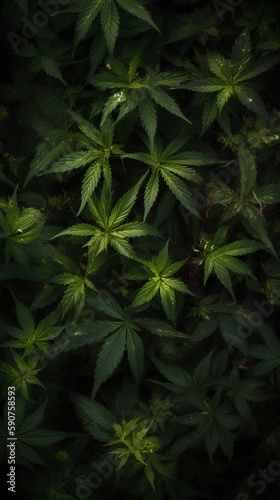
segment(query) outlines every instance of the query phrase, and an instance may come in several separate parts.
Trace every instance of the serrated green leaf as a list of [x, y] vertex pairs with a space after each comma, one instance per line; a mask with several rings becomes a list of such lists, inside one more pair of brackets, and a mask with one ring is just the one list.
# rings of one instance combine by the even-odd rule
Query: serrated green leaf
[[139, 383], [143, 374], [144, 364], [144, 345], [141, 339], [137, 333], [133, 329], [128, 326], [127, 329], [126, 344], [127, 354], [131, 370], [137, 383]]
[[160, 289], [160, 296], [163, 308], [164, 311], [167, 317], [174, 323], [175, 323], [175, 293], [173, 288], [166, 283], [161, 282]]
[[122, 237], [139, 237], [149, 235], [155, 236], [159, 236], [159, 233], [157, 229], [150, 225], [145, 223], [137, 222], [133, 222], [125, 224], [118, 226], [118, 227], [113, 233], [118, 235]]
[[207, 62], [210, 69], [218, 79], [222, 80], [225, 84], [229, 83], [229, 82], [231, 75], [231, 69], [229, 60], [225, 59], [221, 54], [217, 53], [208, 53], [207, 56]]
[[280, 202], [280, 183], [276, 183], [278, 184], [272, 184], [260, 187], [255, 189], [255, 193], [258, 200], [265, 204], [269, 204], [278, 203]]
[[233, 90], [232, 90], [231, 86], [227, 86], [227, 87], [220, 91], [218, 95], [217, 96], [217, 107], [219, 114], [220, 114], [225, 105], [233, 94]]
[[165, 278], [162, 279], [163, 283], [168, 283], [168, 286], [180, 292], [189, 294], [190, 295], [194, 295], [185, 284], [180, 279], [171, 277], [165, 280]]
[[152, 207], [153, 206], [158, 195], [159, 189], [159, 176], [158, 171], [154, 171], [151, 176], [147, 184], [145, 189], [144, 200], [144, 205], [145, 209], [144, 214], [144, 221], [145, 221]]
[[226, 255], [222, 255], [219, 259], [220, 262], [229, 270], [234, 273], [243, 275], [247, 275], [253, 278], [255, 278], [251, 270], [250, 269], [245, 263], [234, 257]]
[[21, 303], [17, 301], [16, 304], [17, 319], [22, 329], [23, 330], [30, 334], [34, 331], [35, 327], [35, 323], [33, 317], [28, 308]]
[[22, 432], [17, 436], [23, 443], [35, 446], [45, 446], [50, 445], [57, 442], [69, 437], [69, 433], [58, 431], [43, 429], [33, 429], [32, 435], [29, 435]]
[[257, 168], [253, 157], [249, 150], [242, 148], [239, 152], [239, 162], [241, 174], [241, 187], [240, 194], [243, 198], [247, 196], [253, 190], [256, 180], [257, 172]]
[[168, 94], [160, 88], [154, 89], [151, 87], [149, 87], [148, 90], [149, 93], [156, 103], [171, 113], [181, 118], [189, 123], [191, 123], [183, 114], [175, 100]]
[[123, 238], [119, 238], [115, 236], [114, 238], [110, 240], [110, 242], [113, 248], [119, 253], [131, 259], [133, 259], [137, 260], [137, 256], [133, 249], [133, 248], [130, 243]]
[[81, 151], [77, 152], [73, 152], [63, 157], [59, 160], [46, 172], [44, 174], [56, 173], [60, 173], [74, 170], [83, 167], [90, 162], [91, 156], [88, 152]]
[[206, 99], [203, 111], [202, 120], [202, 130], [200, 136], [202, 136], [210, 126], [216, 118], [218, 114], [217, 100], [215, 94], [210, 94]]
[[248, 30], [244, 29], [236, 39], [235, 42], [234, 46], [233, 46], [231, 55], [233, 63], [241, 63], [242, 69], [245, 65], [246, 68], [246, 63], [250, 60], [252, 48], [251, 42], [251, 38]]
[[219, 262], [213, 261], [213, 269], [220, 282], [221, 282], [229, 292], [233, 298], [234, 300], [235, 298], [234, 293], [232, 287], [231, 279], [229, 273], [226, 268], [226, 267], [221, 264], [221, 262]]
[[104, 430], [110, 431], [115, 420], [115, 417], [112, 412], [107, 409], [106, 407], [95, 401], [93, 401], [81, 394], [75, 394], [71, 398], [72, 402], [91, 424], [98, 425]]
[[159, 33], [160, 31], [156, 24], [155, 24], [145, 6], [141, 4], [138, 0], [117, 0], [118, 4], [125, 10], [127, 11], [134, 16], [135, 16], [146, 22], [156, 29]]
[[265, 220], [263, 214], [258, 211], [255, 207], [251, 206], [244, 206], [240, 215], [242, 223], [248, 231], [250, 233], [261, 240], [268, 248], [273, 255], [278, 259], [278, 257], [273, 245], [267, 234], [267, 225]]
[[249, 87], [241, 86], [236, 86], [235, 91], [238, 98], [242, 104], [259, 115], [267, 119], [268, 119], [268, 113], [266, 108], [263, 102], [256, 92], [250, 88]]
[[95, 227], [90, 224], [82, 223], [81, 224], [77, 224], [59, 233], [51, 239], [58, 238], [56, 237], [68, 235], [85, 237], [86, 236], [93, 236], [95, 233]]
[[215, 332], [218, 326], [218, 319], [215, 317], [211, 319], [210, 320], [206, 319], [200, 322], [194, 331], [193, 335], [192, 336], [192, 340], [196, 341], [200, 341], [204, 339], [209, 337], [211, 334]]
[[104, 36], [109, 50], [109, 54], [113, 52], [116, 41], [118, 35], [120, 18], [119, 17], [118, 11], [115, 4], [113, 0], [107, 0], [103, 6], [101, 12], [101, 23]]
[[193, 214], [199, 217], [199, 213], [198, 212], [194, 205], [193, 199], [191, 193], [186, 185], [183, 181], [173, 174], [161, 168], [161, 174], [167, 185], [172, 192], [184, 207], [185, 207]]
[[[169, 263], [168, 252], [169, 240], [167, 240], [167, 241], [163, 248], [161, 249], [156, 258], [156, 268], [157, 272], [160, 272], [164, 270]], [[181, 266], [177, 269], [178, 270]]]
[[97, 392], [100, 387], [108, 378], [112, 374], [119, 364], [123, 356], [125, 348], [126, 342], [126, 330], [125, 326], [123, 326], [114, 334], [108, 339], [106, 339], [102, 347], [100, 352], [96, 363], [94, 383], [91, 399], [95, 399], [94, 398]]
[[214, 352], [213, 350], [199, 362], [194, 370], [193, 375], [193, 379], [196, 384], [202, 384], [208, 377], [210, 366], [210, 362]]
[[54, 77], [58, 79], [65, 85], [67, 85], [62, 75], [58, 64], [53, 58], [45, 56], [44, 55], [41, 59], [41, 63], [42, 67], [46, 74], [52, 77]]
[[114, 229], [125, 220], [131, 211], [135, 203], [137, 196], [142, 180], [139, 182], [119, 199], [111, 212], [108, 222], [110, 229]]
[[133, 302], [133, 306], [137, 307], [145, 303], [150, 301], [157, 293], [160, 287], [159, 279], [158, 281], [150, 280], [141, 288]]
[[145, 328], [146, 330], [154, 335], [170, 337], [176, 337], [189, 338], [189, 335], [176, 331], [174, 328], [167, 323], [161, 320], [150, 318], [138, 318], [140, 319], [136, 321], [140, 326]]
[[214, 255], [224, 254], [234, 256], [246, 255], [246, 254], [255, 252], [263, 248], [263, 245], [257, 242], [250, 240], [242, 239], [244, 240], [239, 240], [228, 244], [223, 246], [217, 250], [214, 251], [213, 254]]
[[199, 92], [217, 92], [222, 90], [224, 86], [224, 82], [217, 78], [213, 77], [203, 78], [202, 76], [202, 78], [198, 80], [194, 80], [184, 85], [187, 89]]
[[268, 56], [266, 57], [262, 57], [255, 61], [251, 61], [236, 74], [234, 80], [235, 82], [239, 82], [253, 78], [261, 74], [271, 68], [275, 65], [280, 61], [280, 56]]
[[155, 358], [151, 358], [157, 368], [164, 377], [172, 383], [179, 387], [184, 388], [188, 388], [193, 385], [193, 381], [192, 376], [188, 374], [185, 370], [175, 365], [167, 364]]
[[102, 135], [100, 131], [89, 122], [86, 120], [81, 116], [69, 109], [69, 113], [73, 119], [77, 124], [83, 134], [91, 140], [97, 144], [102, 147], [104, 147], [104, 140]]
[[82, 183], [81, 196], [81, 204], [77, 215], [79, 215], [84, 208], [90, 197], [96, 188], [101, 176], [102, 166], [101, 162], [96, 162], [95, 164], [90, 167], [87, 171], [85, 175]]
[[213, 424], [210, 424], [209, 428], [204, 438], [205, 447], [207, 451], [211, 463], [214, 463], [212, 457], [218, 446], [219, 442], [219, 436], [218, 429], [216, 424], [212, 423]]
[[80, 2], [80, 5], [78, 11], [80, 11], [79, 19], [78, 19], [75, 30], [75, 46], [85, 37], [89, 30], [91, 25], [97, 16], [106, 0], [83, 0], [83, 3]]
[[138, 109], [140, 118], [142, 125], [146, 131], [152, 144], [153, 144], [156, 132], [157, 126], [157, 114], [155, 106], [151, 99], [145, 99], [139, 104]]

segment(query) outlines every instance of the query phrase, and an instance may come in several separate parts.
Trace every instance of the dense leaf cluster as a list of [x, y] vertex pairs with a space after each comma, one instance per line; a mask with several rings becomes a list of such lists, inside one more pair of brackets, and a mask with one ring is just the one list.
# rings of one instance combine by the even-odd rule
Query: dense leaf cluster
[[[280, 7], [276, 1], [210, 2], [179, 0], [4, 0], [1, 4], [2, 77], [0, 85], [0, 273], [1, 397], [3, 412], [0, 422], [0, 450], [5, 479], [8, 471], [7, 433], [13, 422], [16, 438], [16, 493], [29, 500], [110, 499], [115, 498], [153, 500], [229, 499], [246, 500], [258, 496], [257, 483], [248, 480], [261, 463], [269, 466], [280, 454], [279, 392], [280, 384], [280, 346], [278, 317], [280, 301], [280, 181], [279, 160], [280, 122], [278, 73], [280, 68]], [[278, 473], [272, 481], [262, 479], [268, 499], [279, 498]], [[15, 420], [9, 412], [8, 393], [15, 392]]]

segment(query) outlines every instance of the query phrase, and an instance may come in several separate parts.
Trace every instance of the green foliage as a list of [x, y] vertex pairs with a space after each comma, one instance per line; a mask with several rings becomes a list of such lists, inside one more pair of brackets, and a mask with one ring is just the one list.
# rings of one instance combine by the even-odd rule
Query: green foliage
[[7, 263], [13, 258], [18, 262], [25, 264], [29, 258], [27, 254], [30, 247], [32, 247], [32, 251], [38, 240], [45, 222], [40, 211], [31, 207], [20, 210], [16, 199], [17, 191], [17, 187], [8, 201], [2, 200], [0, 206], [0, 216], [1, 238], [5, 246], [5, 258]]
[[206, 54], [204, 64], [201, 70], [196, 70], [191, 78], [191, 82], [185, 85], [186, 88], [197, 92], [211, 94], [205, 100], [202, 121], [202, 130], [201, 134], [202, 136], [216, 118], [220, 125], [227, 134], [231, 137], [231, 132], [228, 107], [228, 101], [233, 98], [237, 100], [248, 109], [265, 118], [268, 116], [265, 106], [261, 99], [252, 86], [247, 84], [247, 80], [250, 80], [268, 70], [279, 62], [279, 57], [275, 56], [265, 57], [256, 59], [252, 57], [252, 50], [251, 41], [249, 33], [245, 30], [237, 38], [231, 52], [231, 59], [226, 58], [219, 53], [213, 52]]
[[[139, 425], [139, 419], [136, 418], [128, 422], [122, 421], [122, 425], [116, 424], [112, 424], [115, 432], [113, 439], [108, 442], [108, 445], [114, 448], [111, 453], [118, 456], [120, 463], [117, 470], [125, 465], [129, 460], [132, 464], [135, 460], [137, 465], [143, 465], [146, 477], [155, 492], [154, 480], [155, 476], [154, 470], [161, 474], [169, 476], [170, 474], [167, 467], [160, 462], [160, 456], [155, 453], [160, 449], [159, 439], [153, 436], [149, 437], [146, 437], [149, 427], [143, 428]], [[120, 445], [117, 447], [114, 445]]]
[[195, 206], [189, 189], [181, 178], [194, 182], [201, 182], [201, 177], [191, 166], [197, 166], [211, 164], [219, 162], [213, 155], [201, 152], [189, 151], [178, 153], [187, 141], [187, 137], [182, 136], [175, 139], [164, 149], [162, 143], [159, 139], [151, 147], [149, 153], [134, 153], [123, 155], [124, 158], [131, 158], [150, 166], [148, 171], [151, 175], [145, 189], [144, 202], [145, 211], [144, 214], [145, 221], [157, 198], [159, 190], [159, 183], [161, 176], [168, 187], [179, 201], [185, 207], [192, 213], [198, 216], [198, 212]]
[[9, 347], [17, 349], [24, 349], [23, 357], [36, 353], [36, 350], [40, 351], [44, 353], [48, 353], [48, 341], [56, 338], [60, 334], [64, 327], [59, 326], [55, 326], [59, 317], [58, 313], [54, 311], [40, 321], [36, 327], [33, 316], [28, 309], [21, 303], [17, 302], [16, 306], [17, 318], [21, 328], [17, 328], [11, 325], [4, 325], [4, 330], [12, 337], [16, 340], [11, 340], [2, 345], [5, 347]]
[[171, 73], [159, 72], [148, 67], [145, 76], [139, 76], [138, 67], [140, 63], [140, 51], [138, 49], [129, 63], [128, 70], [122, 61], [110, 58], [106, 68], [101, 70], [97, 75], [90, 79], [90, 84], [103, 90], [112, 89], [114, 92], [104, 104], [101, 123], [104, 123], [108, 116], [119, 106], [119, 113], [117, 118], [114, 123], [116, 124], [128, 114], [137, 109], [139, 114], [141, 124], [147, 133], [152, 146], [157, 128], [157, 113], [156, 104], [170, 113], [190, 123], [190, 122], [184, 115], [175, 100], [164, 90], [161, 87], [172, 89], [176, 88], [186, 79], [184, 74], [177, 72]]
[[[222, 223], [226, 222], [236, 215], [240, 217], [242, 223], [251, 235], [261, 240], [275, 257], [278, 258], [272, 243], [267, 234], [267, 223], [262, 212], [263, 208], [263, 204], [272, 204], [278, 202], [280, 194], [280, 186], [278, 182], [277, 184], [263, 185], [258, 188], [256, 184], [257, 176], [257, 166], [252, 154], [248, 149], [240, 148], [239, 155], [240, 177], [240, 183], [238, 190], [234, 191], [228, 187], [221, 185], [214, 190], [210, 200], [214, 203], [219, 202], [226, 194], [227, 202], [227, 209], [221, 219]], [[258, 210], [256, 207], [258, 204]]]
[[100, 132], [92, 125], [81, 117], [72, 112], [71, 115], [79, 127], [84, 136], [79, 138], [83, 147], [87, 149], [71, 153], [57, 161], [46, 173], [59, 173], [71, 171], [91, 163], [91, 165], [88, 169], [83, 180], [81, 194], [82, 199], [79, 213], [82, 211], [98, 184], [102, 173], [107, 187], [110, 190], [112, 181], [112, 174], [109, 162], [110, 156], [120, 156], [122, 150], [118, 145], [113, 143], [114, 130], [109, 119], [101, 128]]
[[118, 11], [117, 5], [134, 16], [141, 19], [153, 27], [158, 31], [158, 28], [152, 19], [147, 9], [136, 0], [115, 0], [95, 0], [91, 2], [84, 0], [81, 3], [76, 0], [71, 0], [70, 5], [71, 11], [79, 13], [78, 20], [76, 26], [76, 33], [75, 44], [82, 40], [86, 35], [91, 25], [100, 12], [101, 24], [102, 28], [109, 52], [113, 52], [118, 34], [120, 17]]
[[247, 240], [242, 240], [233, 242], [226, 245], [223, 244], [227, 236], [227, 229], [225, 226], [221, 226], [215, 234], [213, 240], [205, 244], [202, 251], [200, 253], [201, 257], [200, 264], [204, 263], [204, 286], [213, 270], [219, 280], [226, 289], [230, 292], [231, 296], [235, 299], [230, 276], [229, 271], [246, 276], [255, 277], [248, 266], [243, 262], [237, 259], [236, 257], [255, 252], [263, 247], [263, 245], [253, 241]]
[[[168, 241], [166, 244], [156, 257], [154, 255], [150, 261], [145, 260], [141, 262], [144, 271], [143, 276], [137, 279], [143, 279], [148, 278], [148, 280], [138, 293], [135, 298], [132, 305], [136, 308], [150, 301], [159, 293], [163, 309], [167, 317], [175, 324], [175, 291], [192, 295], [192, 293], [182, 281], [174, 276], [184, 264], [187, 260], [184, 260], [172, 263], [168, 257]], [[132, 275], [130, 279], [137, 278], [137, 276]]]
[[143, 179], [141, 179], [138, 183], [118, 200], [116, 204], [112, 207], [112, 195], [104, 186], [100, 198], [94, 195], [88, 202], [91, 218], [99, 225], [97, 226], [85, 223], [77, 224], [55, 236], [61, 236], [68, 235], [82, 237], [90, 236], [91, 238], [84, 246], [88, 247], [89, 266], [93, 265], [94, 257], [98, 255], [103, 251], [106, 251], [109, 245], [113, 247], [117, 252], [129, 258], [137, 259], [136, 255], [128, 239], [138, 237], [150, 235], [155, 236], [159, 235], [157, 229], [147, 224], [139, 222], [123, 223], [130, 213], [136, 200], [137, 194]]
[[[26, 400], [18, 396], [16, 404], [17, 404], [17, 411], [14, 426], [17, 430], [17, 463], [27, 466], [33, 470], [32, 464], [40, 464], [47, 468], [47, 465], [38, 452], [33, 448], [49, 446], [68, 437], [70, 434], [65, 432], [46, 429], [44, 428], [37, 428], [41, 423], [43, 419], [45, 410], [47, 403], [47, 399], [39, 408], [28, 414], [26, 406]], [[0, 420], [0, 436], [1, 456], [3, 453], [3, 447], [7, 445], [6, 434], [6, 430], [8, 422], [8, 405], [6, 404], [4, 408], [3, 420]]]
[[39, 380], [36, 376], [40, 369], [41, 368], [36, 368], [38, 364], [38, 358], [34, 357], [35, 356], [29, 357], [26, 361], [15, 351], [11, 349], [12, 365], [5, 362], [2, 362], [0, 370], [4, 375], [2, 379], [10, 386], [14, 386], [16, 391], [20, 391], [21, 394], [27, 399], [29, 399], [29, 393], [28, 389], [29, 385], [33, 384], [38, 385], [45, 389], [46, 388]]
[[[91, 499], [156, 500], [197, 498], [220, 499], [257, 494], [248, 481], [259, 465], [270, 472], [271, 459], [280, 454], [279, 398], [280, 376], [280, 350], [278, 320], [280, 300], [279, 146], [280, 138], [279, 84], [280, 10], [277, 0], [203, 3], [194, 1], [122, 0], [76, 0], [49, 2], [6, 0], [1, 1], [2, 54], [2, 82], [0, 86], [0, 335], [1, 353], [0, 372], [3, 418], [0, 422], [0, 456], [7, 463], [7, 437], [16, 441], [16, 493], [23, 498], [48, 500]], [[277, 481], [267, 482], [267, 495], [278, 499]]]
[[179, 422], [187, 426], [196, 426], [196, 433], [202, 438], [210, 460], [213, 463], [212, 457], [218, 446], [220, 446], [223, 452], [227, 457], [229, 461], [231, 461], [234, 447], [234, 442], [233, 435], [230, 431], [241, 425], [241, 421], [240, 417], [231, 414], [230, 407], [219, 403], [219, 394], [217, 392], [211, 401], [204, 401], [204, 405], [200, 404], [196, 406], [198, 409], [204, 411], [196, 411], [184, 416], [178, 418]]
[[[130, 412], [125, 410], [126, 419], [120, 417], [116, 412], [109, 410], [99, 403], [90, 400], [79, 394], [75, 394], [73, 401], [77, 409], [78, 414], [88, 432], [99, 441], [104, 442], [109, 449], [107, 456], [113, 455], [114, 459], [114, 463], [117, 463], [117, 471], [123, 468], [123, 475], [130, 474], [134, 475], [143, 470], [145, 476], [155, 492], [155, 481], [160, 475], [172, 478], [173, 468], [171, 464], [163, 464], [164, 457], [157, 453], [163, 446], [160, 437], [153, 435], [148, 435], [152, 425], [155, 419], [145, 418], [145, 414], [140, 410], [140, 416], [132, 419], [128, 419]], [[123, 386], [114, 403], [116, 403], [119, 396], [124, 398], [127, 387]]]

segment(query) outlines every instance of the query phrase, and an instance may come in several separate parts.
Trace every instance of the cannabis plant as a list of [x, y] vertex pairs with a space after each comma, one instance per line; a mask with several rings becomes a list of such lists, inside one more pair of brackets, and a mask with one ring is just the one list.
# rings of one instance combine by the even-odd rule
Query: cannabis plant
[[229, 490], [236, 500], [260, 497], [278, 498], [276, 459], [280, 453], [279, 397], [280, 377], [280, 351], [278, 319], [280, 300], [280, 183], [279, 160], [280, 124], [278, 72], [280, 39], [279, 6], [276, 0], [213, 1], [204, 6], [196, 0], [40, 0], [1, 0], [2, 80], [0, 84], [0, 337], [1, 351], [0, 374], [3, 417], [0, 421], [0, 455], [9, 476], [3, 487], [29, 500], [115, 499], [132, 500], [183, 500], [193, 498], [228, 500]]

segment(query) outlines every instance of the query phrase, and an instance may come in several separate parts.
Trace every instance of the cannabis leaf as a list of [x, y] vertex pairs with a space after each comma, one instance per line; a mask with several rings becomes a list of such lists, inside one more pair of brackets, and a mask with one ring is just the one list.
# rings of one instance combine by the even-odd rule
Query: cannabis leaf
[[157, 113], [155, 103], [172, 114], [190, 123], [190, 122], [184, 115], [176, 102], [162, 87], [173, 89], [179, 86], [181, 82], [187, 80], [183, 73], [175, 72], [159, 72], [148, 67], [145, 75], [140, 76], [138, 70], [140, 54], [140, 47], [135, 53], [129, 64], [128, 68], [121, 60], [112, 58], [106, 67], [88, 81], [93, 85], [103, 90], [112, 89], [113, 92], [106, 102], [103, 110], [101, 124], [104, 123], [108, 116], [119, 106], [119, 113], [115, 123], [116, 124], [129, 113], [138, 108], [140, 121], [147, 133], [151, 143], [153, 143], [157, 127]]
[[168, 466], [162, 464], [161, 461], [162, 457], [156, 453], [161, 449], [161, 444], [159, 438], [155, 436], [147, 436], [150, 426], [145, 427], [138, 417], [128, 421], [123, 420], [121, 424], [113, 423], [114, 434], [113, 438], [106, 445], [114, 449], [109, 453], [118, 455], [120, 462], [117, 470], [123, 467], [129, 462], [136, 465], [136, 469], [144, 467], [145, 475], [155, 492], [154, 480], [155, 476], [153, 469], [163, 475], [168, 477], [172, 477]]
[[[17, 450], [17, 462], [21, 465], [29, 466], [32, 470], [32, 464], [39, 464], [47, 467], [45, 462], [34, 448], [51, 445], [68, 437], [73, 435], [73, 434], [61, 431], [42, 428], [37, 428], [41, 423], [44, 417], [47, 404], [47, 400], [38, 408], [31, 413], [27, 414], [26, 400], [18, 395], [17, 396], [16, 403], [15, 424], [17, 440], [16, 444]], [[4, 407], [3, 420], [0, 420], [0, 446], [6, 446], [7, 442], [8, 406], [7, 402]]]
[[278, 258], [273, 245], [268, 235], [267, 223], [263, 213], [263, 204], [268, 205], [280, 202], [280, 185], [279, 183], [257, 187], [257, 165], [252, 153], [247, 148], [240, 146], [238, 155], [238, 159], [240, 168], [240, 186], [237, 192], [228, 186], [213, 184], [213, 190], [209, 197], [210, 203], [221, 202], [227, 204], [227, 208], [220, 219], [222, 224], [228, 222], [232, 217], [237, 216], [240, 218], [243, 225], [249, 233], [263, 242], [274, 256]]
[[212, 271], [214, 271], [218, 279], [229, 292], [234, 300], [235, 298], [229, 272], [230, 271], [236, 274], [246, 275], [255, 278], [249, 267], [243, 262], [235, 257], [248, 254], [263, 248], [263, 245], [254, 241], [244, 239], [225, 245], [221, 244], [227, 233], [227, 228], [221, 226], [215, 234], [213, 241], [209, 243], [206, 243], [202, 252], [200, 252], [201, 257], [200, 264], [204, 263], [204, 285], [205, 285]]
[[[212, 314], [216, 314], [221, 313], [230, 314], [234, 312], [235, 308], [235, 304], [232, 300], [228, 298], [227, 294], [210, 294], [200, 300], [198, 304], [191, 309], [191, 315], [196, 316], [200, 318], [204, 318], [209, 321], [212, 315]], [[203, 324], [203, 320], [200, 320], [200, 324]]]
[[116, 41], [118, 35], [120, 18], [117, 5], [131, 14], [144, 21], [154, 28], [159, 32], [159, 29], [152, 19], [146, 8], [137, 0], [81, 0], [71, 0], [69, 8], [71, 12], [77, 12], [79, 16], [76, 26], [75, 35], [75, 46], [85, 37], [94, 21], [100, 13], [101, 24], [103, 32], [109, 52], [113, 52]]
[[200, 341], [209, 337], [219, 329], [219, 330], [231, 353], [233, 350], [233, 346], [239, 348], [243, 353], [247, 353], [247, 342], [245, 333], [253, 331], [250, 325], [250, 319], [251, 311], [236, 307], [236, 303], [231, 300], [231, 304], [227, 304], [228, 311], [227, 312], [226, 307], [222, 310], [216, 313], [206, 316], [206, 319], [200, 321], [194, 329], [192, 337], [191, 337], [193, 341]]
[[111, 189], [112, 175], [109, 161], [110, 157], [115, 157], [120, 156], [123, 152], [120, 146], [113, 143], [114, 131], [110, 118], [102, 125], [100, 131], [94, 127], [91, 123], [75, 113], [70, 111], [72, 117], [78, 125], [83, 135], [80, 138], [81, 146], [81, 150], [74, 152], [62, 157], [56, 162], [52, 166], [49, 170], [46, 171], [42, 174], [59, 173], [66, 172], [85, 167], [86, 165], [91, 164], [85, 175], [82, 183], [81, 196], [82, 200], [78, 214], [82, 211], [99, 182], [103, 173], [104, 180], [108, 188]]
[[[196, 70], [190, 82], [184, 85], [185, 88], [204, 94], [209, 93], [209, 97], [205, 97], [205, 101], [202, 122], [202, 128], [201, 135], [203, 135], [216, 118], [223, 130], [231, 137], [231, 133], [228, 110], [228, 104], [230, 100], [236, 99], [248, 109], [267, 119], [268, 115], [265, 105], [257, 93], [253, 89], [253, 85], [248, 85], [247, 81], [261, 74], [276, 65], [280, 60], [280, 56], [270, 56], [257, 59], [252, 57], [251, 39], [248, 32], [244, 31], [239, 35], [232, 49], [231, 55], [231, 59], [227, 59], [222, 55], [216, 52], [207, 54], [205, 66], [200, 70]], [[207, 76], [204, 75], [208, 72]]]
[[167, 389], [175, 393], [184, 395], [185, 400], [189, 400], [192, 401], [192, 395], [195, 394], [202, 402], [204, 397], [206, 397], [207, 391], [211, 385], [215, 386], [216, 382], [209, 380], [209, 368], [211, 359], [213, 355], [213, 350], [208, 355], [201, 360], [196, 367], [191, 375], [185, 370], [178, 366], [165, 363], [153, 357], [150, 357], [159, 371], [169, 382], [168, 384], [164, 384], [155, 380], [150, 380], [165, 387]]
[[265, 401], [271, 397], [264, 392], [258, 388], [265, 385], [265, 382], [255, 379], [241, 379], [240, 375], [236, 369], [234, 369], [231, 374], [229, 378], [229, 383], [230, 389], [226, 392], [229, 397], [234, 399], [234, 403], [237, 410], [242, 417], [248, 420], [252, 420], [252, 412], [248, 401]]
[[83, 395], [76, 393], [71, 397], [71, 400], [75, 406], [79, 417], [86, 431], [95, 439], [102, 442], [108, 442], [112, 437], [113, 424], [116, 422], [117, 418], [115, 414], [103, 405], [98, 402], [91, 400]]
[[280, 364], [280, 341], [278, 337], [271, 327], [264, 322], [258, 330], [262, 338], [263, 342], [262, 344], [255, 344], [249, 348], [249, 354], [254, 358], [261, 360], [252, 369], [252, 374], [259, 376], [270, 372], [276, 368], [278, 373], [278, 377], [279, 379], [280, 372], [279, 368]]
[[[187, 259], [173, 263], [172, 263], [168, 257], [168, 241], [166, 244], [156, 257], [154, 255], [151, 260], [142, 260], [141, 265], [144, 271], [143, 276], [138, 279], [142, 280], [148, 278], [146, 283], [137, 294], [132, 304], [134, 307], [138, 307], [150, 301], [159, 293], [163, 308], [166, 315], [174, 324], [175, 322], [175, 291], [182, 293], [186, 293], [193, 295], [188, 288], [179, 278], [175, 278], [174, 276], [185, 263]], [[133, 275], [127, 275], [128, 278], [133, 279], [138, 278]]]
[[103, 345], [98, 357], [95, 370], [95, 377], [92, 398], [94, 398], [99, 388], [112, 374], [119, 364], [126, 350], [130, 368], [137, 383], [141, 380], [144, 367], [144, 345], [139, 333], [143, 330], [157, 336], [170, 338], [179, 337], [187, 338], [188, 336], [176, 331], [169, 325], [163, 321], [154, 318], [140, 317], [137, 314], [137, 310], [132, 305], [122, 308], [118, 302], [110, 295], [106, 292], [102, 290], [92, 294], [89, 301], [92, 307], [98, 312], [110, 317], [110, 319], [91, 320], [83, 322], [78, 322], [73, 329], [73, 335], [69, 336], [67, 332], [61, 336], [62, 351], [64, 352], [75, 349], [83, 346], [102, 341]]
[[11, 325], [4, 325], [5, 331], [12, 337], [16, 339], [4, 343], [1, 347], [11, 347], [17, 349], [24, 349], [23, 356], [24, 357], [31, 355], [37, 350], [42, 352], [48, 354], [49, 350], [48, 345], [48, 341], [52, 340], [58, 336], [63, 331], [64, 327], [62, 326], [55, 326], [58, 319], [58, 314], [55, 310], [41, 320], [36, 327], [34, 319], [28, 308], [16, 300], [16, 308], [17, 318], [21, 328], [17, 328]]
[[144, 205], [145, 209], [144, 216], [145, 221], [151, 209], [155, 202], [159, 192], [160, 180], [162, 178], [170, 190], [176, 197], [184, 207], [197, 216], [199, 216], [198, 210], [195, 206], [191, 192], [189, 188], [182, 179], [185, 179], [192, 182], [201, 182], [201, 176], [191, 167], [196, 166], [212, 164], [220, 162], [212, 154], [193, 151], [177, 152], [187, 143], [187, 136], [181, 136], [171, 141], [167, 147], [163, 149], [163, 145], [159, 137], [150, 147], [148, 153], [144, 152], [124, 154], [122, 158], [129, 158], [134, 159], [149, 166], [150, 177], [145, 189], [144, 200]]
[[2, 361], [0, 368], [0, 370], [3, 374], [9, 386], [14, 386], [16, 390], [20, 392], [25, 398], [29, 400], [28, 384], [33, 384], [38, 385], [45, 389], [46, 389], [44, 385], [39, 381], [36, 374], [41, 370], [36, 368], [38, 362], [38, 358], [31, 356], [25, 361], [23, 359], [17, 352], [11, 349], [11, 353], [14, 363], [10, 364]]
[[42, 232], [45, 221], [40, 211], [31, 207], [20, 209], [17, 202], [17, 191], [18, 187], [16, 187], [12, 196], [10, 197], [8, 202], [1, 200], [0, 205], [0, 230], [1, 228], [0, 238], [5, 244], [5, 255], [7, 264], [13, 257], [17, 262], [24, 264], [28, 263], [28, 252], [30, 252], [38, 242], [38, 238]]
[[218, 390], [212, 398], [206, 398], [203, 403], [198, 403], [194, 404], [200, 411], [189, 412], [187, 415], [177, 417], [177, 421], [187, 426], [196, 426], [196, 435], [201, 438], [202, 438], [211, 463], [214, 463], [213, 456], [219, 445], [230, 462], [231, 461], [234, 449], [234, 436], [231, 430], [235, 429], [241, 425], [242, 421], [241, 417], [234, 415], [229, 405], [220, 403], [221, 392]]
[[79, 316], [85, 304], [85, 286], [93, 290], [97, 290], [93, 284], [90, 280], [85, 277], [79, 275], [75, 275], [70, 273], [63, 273], [54, 278], [50, 280], [51, 282], [67, 286], [65, 291], [61, 302], [62, 310], [62, 318], [73, 308], [75, 312], [75, 319]]
[[211, 7], [207, 6], [201, 9], [197, 9], [187, 14], [180, 15], [174, 24], [169, 31], [166, 44], [177, 42], [187, 38], [197, 38], [202, 45], [205, 45], [210, 37], [220, 38], [218, 30], [216, 26], [218, 19], [218, 17]]
[[76, 133], [66, 130], [55, 130], [51, 139], [49, 137], [47, 138], [36, 146], [36, 152], [35, 156], [30, 165], [30, 167], [24, 183], [24, 189], [30, 181], [36, 176], [43, 175], [50, 165], [55, 163], [60, 155], [65, 155], [65, 152], [73, 151], [73, 146], [78, 142], [78, 138]]
[[56, 39], [55, 42], [47, 39], [37, 38], [37, 47], [30, 43], [22, 46], [18, 55], [21, 57], [31, 59], [27, 67], [27, 72], [32, 73], [36, 73], [43, 71], [50, 76], [58, 79], [65, 85], [67, 85], [60, 70], [62, 56], [68, 50], [68, 46]]
[[111, 202], [113, 193], [109, 193], [104, 186], [99, 200], [95, 194], [88, 202], [88, 206], [92, 217], [99, 226], [96, 226], [86, 223], [77, 224], [67, 229], [56, 235], [56, 237], [60, 236], [69, 235], [84, 237], [90, 236], [91, 238], [84, 246], [88, 247], [88, 256], [91, 263], [93, 257], [106, 250], [110, 244], [118, 253], [133, 259], [137, 259], [136, 255], [127, 239], [149, 235], [158, 236], [158, 231], [148, 224], [137, 222], [131, 222], [124, 224], [124, 222], [130, 213], [135, 203], [138, 192], [145, 176], [143, 176], [137, 184], [121, 197], [113, 207]]

